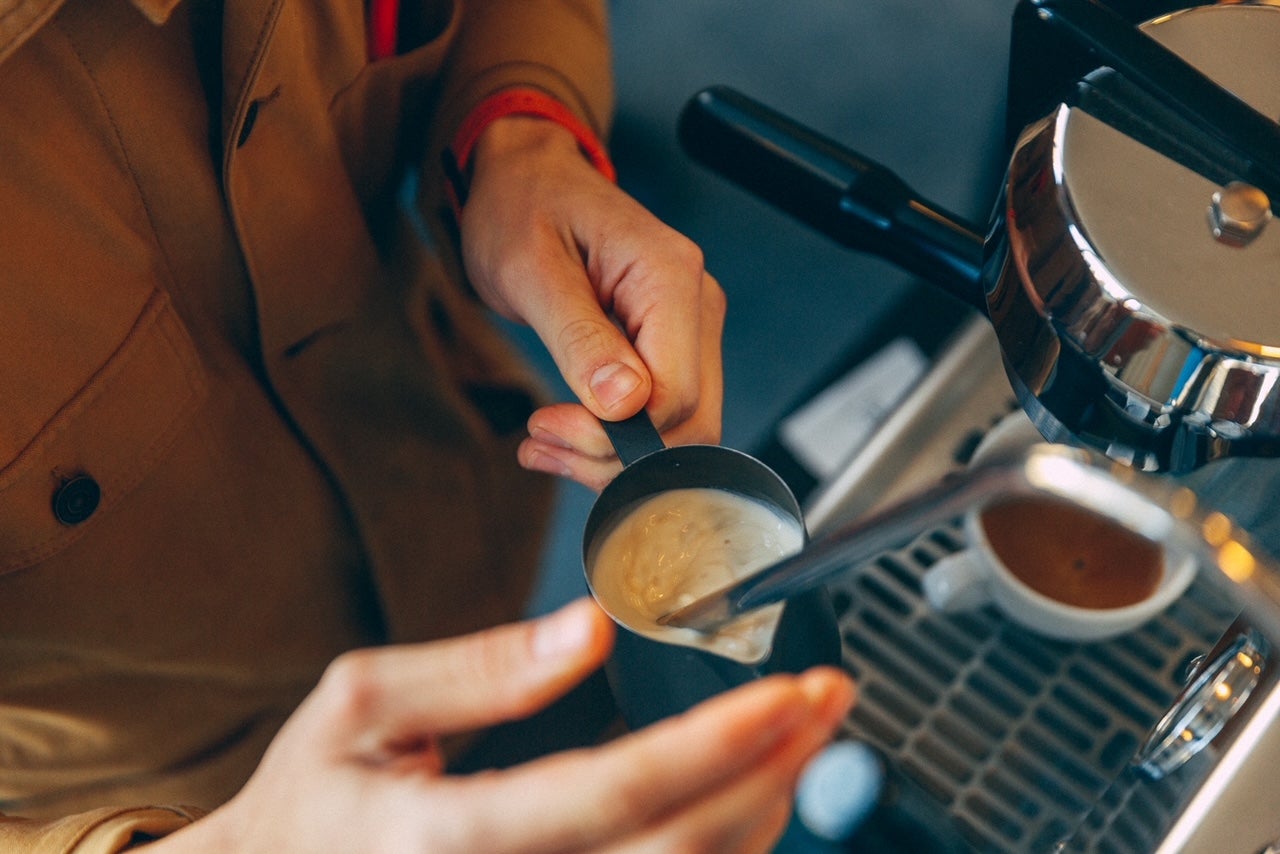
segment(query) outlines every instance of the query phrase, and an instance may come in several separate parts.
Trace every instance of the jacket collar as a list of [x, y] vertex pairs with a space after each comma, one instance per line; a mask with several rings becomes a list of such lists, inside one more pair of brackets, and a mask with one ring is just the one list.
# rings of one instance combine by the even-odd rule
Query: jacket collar
[[[58, 11], [66, 0], [0, 0], [0, 63], [15, 51]], [[158, 25], [166, 21], [180, 0], [129, 0], [151, 22]]]
[[[226, 143], [239, 111], [245, 109], [244, 101], [255, 80], [253, 73], [284, 0], [242, 0], [236, 14], [227, 16], [230, 23], [224, 32], [223, 47], [223, 71], [226, 88], [223, 97], [222, 134]], [[0, 63], [4, 62], [56, 14], [67, 0], [0, 0]], [[131, 4], [148, 20], [157, 25], [165, 23], [182, 0], [130, 0]], [[224, 151], [230, 153], [231, 147], [224, 145]]]

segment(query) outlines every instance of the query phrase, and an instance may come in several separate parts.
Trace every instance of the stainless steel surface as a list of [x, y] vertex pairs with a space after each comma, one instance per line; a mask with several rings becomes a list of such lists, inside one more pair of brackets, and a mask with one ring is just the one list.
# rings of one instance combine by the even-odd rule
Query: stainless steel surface
[[[1080, 107], [1065, 104], [1023, 133], [1015, 148], [1005, 189], [1007, 215], [992, 244], [992, 263], [1000, 275], [987, 294], [990, 312], [1012, 374], [1015, 392], [1042, 431], [1056, 438], [1070, 434], [1125, 463], [1146, 470], [1185, 472], [1222, 456], [1276, 456], [1280, 440], [1280, 301], [1270, 298], [1280, 262], [1280, 231], [1264, 228], [1269, 214], [1260, 212], [1250, 188], [1222, 186], [1184, 163], [1165, 156]], [[1270, 5], [1203, 5], [1144, 24], [1147, 33], [1264, 115], [1280, 117], [1280, 64], [1260, 59], [1280, 55], [1280, 10]]]
[[834, 526], [926, 488], [949, 471], [959, 469], [958, 451], [975, 444], [979, 437], [1017, 404], [1002, 368], [998, 345], [990, 325], [976, 316], [958, 331], [939, 359], [914, 390], [907, 395], [865, 445], [858, 449], [835, 476], [815, 489], [805, 504], [805, 517], [811, 536], [815, 537]]
[[1280, 767], [1280, 686], [1276, 667], [1272, 666], [1264, 675], [1265, 681], [1256, 688], [1248, 716], [1238, 723], [1239, 733], [1218, 753], [1218, 761], [1206, 775], [1156, 850], [1163, 854], [1253, 854], [1280, 837], [1280, 797], [1276, 790], [1276, 769]]
[[1135, 766], [1154, 779], [1161, 779], [1175, 772], [1213, 741], [1229, 723], [1257, 686], [1270, 658], [1270, 646], [1258, 631], [1247, 625], [1229, 629], [1217, 646], [1205, 658], [1167, 713], [1152, 729], [1134, 760]]
[[1052, 641], [1015, 626], [990, 608], [959, 615], [942, 615], [928, 606], [920, 592], [920, 578], [937, 561], [964, 545], [960, 527], [943, 525], [859, 568], [832, 584], [845, 646], [845, 665], [859, 681], [860, 699], [848, 722], [850, 736], [869, 740], [943, 805], [975, 850], [987, 852], [1048, 852], [1069, 838], [1082, 848], [1098, 847], [1098, 839], [1120, 836], [1113, 852], [1151, 851], [1204, 770], [1205, 756], [1156, 784], [1131, 776], [1127, 760], [1172, 701], [1191, 661], [1210, 647], [1235, 610], [1203, 586], [1138, 632], [1105, 643], [1077, 644]]
[[[849, 567], [829, 585], [838, 610], [846, 665], [860, 680], [861, 700], [848, 722], [849, 734], [877, 745], [944, 806], [976, 849], [987, 851], [1209, 851], [1215, 854], [1253, 854], [1280, 837], [1280, 794], [1273, 782], [1280, 763], [1280, 668], [1270, 661], [1236, 714], [1204, 748], [1158, 781], [1131, 766], [1151, 731], [1175, 704], [1195, 667], [1232, 625], [1250, 625], [1276, 647], [1280, 616], [1274, 575], [1262, 580], [1269, 592], [1247, 591], [1243, 591], [1219, 573], [1203, 577], [1169, 610], [1134, 633], [1104, 643], [1078, 644], [1049, 641], [1010, 624], [989, 608], [961, 616], [937, 614], [922, 599], [919, 579], [932, 563], [964, 546], [958, 522], [922, 529], [911, 543]], [[864, 449], [810, 501], [806, 515], [815, 538], [961, 469], [982, 433], [1009, 412], [1011, 395], [990, 330], [977, 321], [945, 348], [933, 370]]]

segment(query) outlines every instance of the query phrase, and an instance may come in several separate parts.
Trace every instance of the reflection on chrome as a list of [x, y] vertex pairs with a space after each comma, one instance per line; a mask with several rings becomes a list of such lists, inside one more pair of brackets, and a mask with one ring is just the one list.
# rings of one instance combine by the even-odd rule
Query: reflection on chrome
[[1266, 640], [1253, 628], [1243, 628], [1228, 641], [1217, 654], [1206, 658], [1170, 710], [1153, 728], [1146, 742], [1133, 760], [1134, 766], [1152, 779], [1159, 780], [1174, 772], [1211, 743], [1221, 732], [1255, 688], [1265, 665], [1268, 648]]

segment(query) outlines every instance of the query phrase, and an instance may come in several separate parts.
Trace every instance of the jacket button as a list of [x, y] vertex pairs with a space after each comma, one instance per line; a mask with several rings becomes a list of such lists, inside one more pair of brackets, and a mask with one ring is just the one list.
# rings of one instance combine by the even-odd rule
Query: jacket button
[[88, 519], [95, 511], [98, 506], [101, 494], [99, 484], [89, 475], [78, 475], [64, 482], [56, 491], [53, 498], [53, 512], [60, 522], [67, 525], [76, 525]]

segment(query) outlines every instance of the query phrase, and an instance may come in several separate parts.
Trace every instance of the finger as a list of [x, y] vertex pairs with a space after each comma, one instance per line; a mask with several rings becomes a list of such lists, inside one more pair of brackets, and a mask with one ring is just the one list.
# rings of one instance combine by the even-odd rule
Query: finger
[[790, 815], [797, 781], [805, 765], [826, 745], [846, 714], [851, 696], [836, 694], [829, 699], [816, 701], [821, 708], [815, 711], [814, 725], [800, 729], [761, 762], [703, 798], [686, 803], [633, 835], [634, 851], [705, 850], [744, 852], [772, 850]]
[[846, 675], [829, 668], [819, 668], [800, 677], [774, 676], [719, 696], [686, 713], [596, 749], [557, 754], [505, 772], [455, 780], [455, 795], [479, 806], [463, 817], [461, 808], [452, 812], [488, 830], [487, 850], [561, 850], [599, 846], [641, 831], [742, 778], [772, 755], [790, 756], [789, 743], [798, 738], [808, 751], [827, 739], [852, 700], [852, 687]]
[[[663, 854], [674, 850], [732, 852], [736, 854], [767, 853], [775, 850], [777, 842], [785, 828], [792, 812], [791, 798], [784, 793], [769, 798], [769, 802], [742, 812], [735, 810], [726, 819], [710, 823], [701, 815], [694, 834], [679, 826], [683, 821], [665, 824], [657, 828], [648, 828], [604, 849], [603, 854]], [[703, 811], [700, 804], [696, 809], [686, 810], [687, 815]]]
[[[527, 429], [538, 450], [546, 451], [567, 463], [569, 459], [563, 451], [601, 463], [613, 463], [616, 459], [616, 453], [599, 419], [583, 406], [573, 403], [558, 403], [539, 408], [528, 418]], [[662, 438], [667, 445], [698, 443], [716, 444], [720, 439], [723, 388], [718, 327], [706, 331], [708, 353], [701, 361], [702, 378], [699, 384], [703, 396], [692, 418], [680, 423], [663, 425]]]
[[[699, 253], [687, 258], [670, 262], [662, 269], [647, 274], [655, 279], [651, 287], [638, 289], [650, 295], [638, 299], [643, 315], [643, 322], [632, 330], [636, 350], [649, 368], [653, 381], [653, 389], [647, 407], [655, 423], [671, 441], [678, 443], [717, 441], [719, 437], [719, 412], [722, 389], [721, 345], [725, 313], [725, 297], [715, 278], [703, 270]], [[682, 433], [672, 433], [673, 428], [683, 428]], [[619, 293], [631, 294], [621, 287]]]
[[700, 362], [701, 374], [699, 392], [699, 409], [698, 438], [688, 440], [709, 443], [718, 443], [721, 437], [724, 384], [723, 365], [723, 332], [727, 308], [725, 295], [714, 278], [707, 274], [710, 285], [703, 299], [707, 302], [703, 310], [704, 318], [714, 319], [714, 322], [704, 322], [702, 329], [702, 356]]
[[609, 317], [578, 256], [560, 245], [556, 251], [544, 252], [538, 267], [530, 273], [546, 283], [547, 296], [525, 309], [525, 317], [544, 344], [564, 379], [578, 399], [598, 418], [618, 420], [639, 412], [651, 394], [652, 380], [650, 371], [624, 335]]
[[583, 406], [575, 403], [558, 403], [542, 407], [532, 413], [527, 423], [530, 438], [539, 443], [555, 448], [572, 451], [577, 455], [603, 462], [613, 462], [616, 458], [616, 453], [599, 419]]
[[308, 703], [316, 720], [339, 750], [365, 759], [384, 760], [395, 755], [402, 747], [420, 744], [426, 739], [527, 716], [547, 705], [602, 664], [612, 646], [613, 624], [590, 599], [579, 600], [542, 619], [498, 627], [468, 636], [430, 643], [363, 650], [343, 655], [330, 666]]
[[524, 468], [572, 480], [596, 492], [602, 491], [622, 469], [622, 464], [616, 457], [610, 460], [602, 461], [579, 455], [570, 450], [553, 445], [542, 444], [528, 438], [517, 448], [517, 459]]
[[599, 420], [580, 404], [561, 403], [541, 408], [533, 413], [528, 422], [530, 436], [518, 447], [517, 458], [521, 465], [528, 469], [571, 479], [596, 491], [602, 490], [621, 470], [622, 466]]
[[[666, 366], [654, 367], [662, 358], [645, 358], [654, 379], [654, 391], [646, 406], [668, 445], [696, 443], [714, 444], [720, 440], [723, 391], [722, 340], [725, 311], [724, 295], [714, 277], [704, 273], [706, 284], [701, 297], [703, 304], [696, 334], [700, 341], [698, 357], [688, 360], [697, 367], [694, 380], [680, 379], [694, 369], [683, 365], [678, 368]], [[579, 455], [602, 461], [613, 461], [614, 451], [596, 417], [583, 407], [573, 404], [557, 404], [536, 410], [528, 421], [531, 438], [552, 448], [568, 449]], [[673, 382], [681, 382], [692, 399], [672, 404], [672, 394], [662, 390]], [[638, 343], [637, 347], [644, 355], [645, 343]]]
[[[602, 289], [613, 294], [613, 311], [654, 378], [648, 408], [660, 428], [683, 422], [696, 409], [700, 396], [702, 333], [705, 325], [720, 326], [716, 314], [704, 318], [704, 310], [714, 306], [707, 296], [720, 290], [704, 272], [702, 252], [692, 241], [654, 218], [643, 228], [631, 233], [635, 244], [613, 247], [612, 256], [601, 260]], [[626, 259], [626, 264], [611, 263], [614, 257]]]

